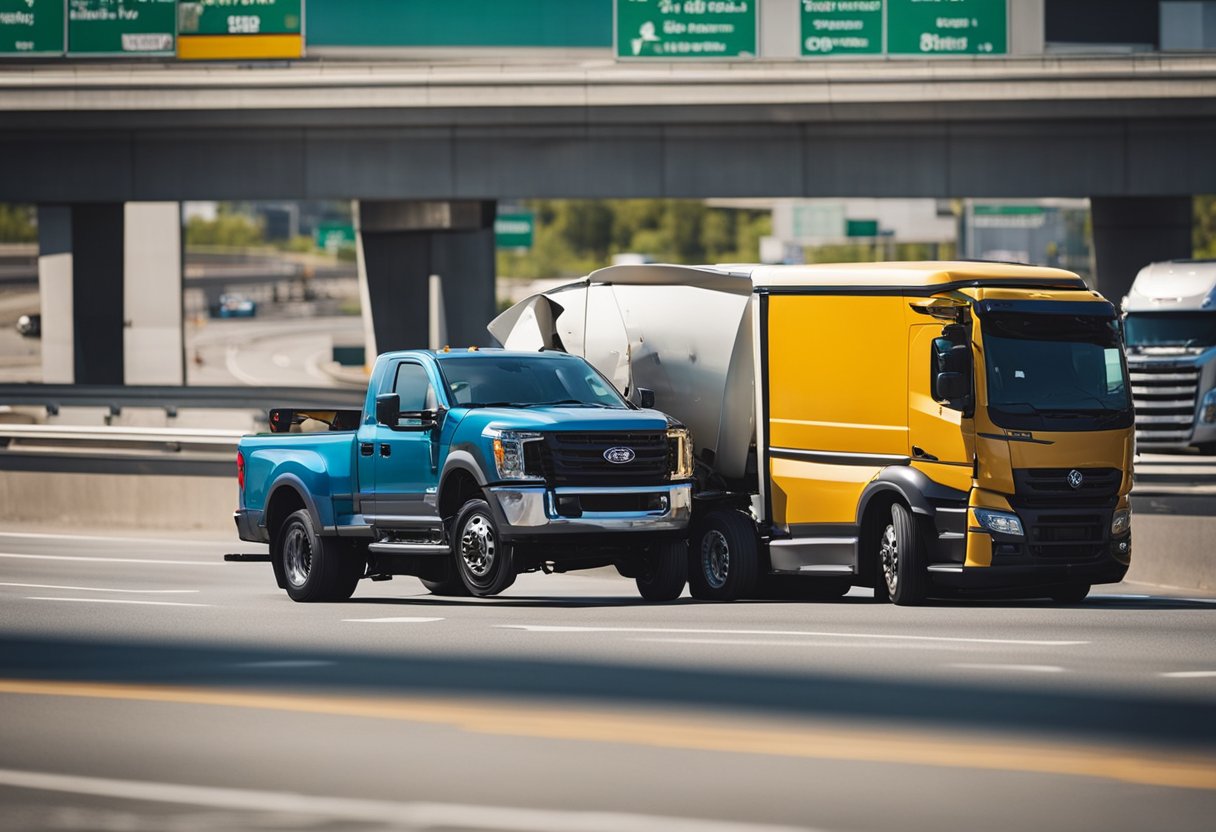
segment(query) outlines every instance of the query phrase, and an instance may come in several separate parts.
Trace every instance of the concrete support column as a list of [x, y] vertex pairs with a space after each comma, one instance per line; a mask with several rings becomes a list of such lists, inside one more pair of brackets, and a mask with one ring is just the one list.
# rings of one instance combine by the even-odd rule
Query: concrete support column
[[1095, 261], [1096, 289], [1118, 306], [1128, 292], [1139, 270], [1150, 263], [1174, 259], [1184, 259], [1192, 256], [1193, 199], [1188, 196], [1176, 197], [1104, 197], [1091, 199]]
[[1042, 55], [1045, 51], [1045, 0], [1010, 0], [1008, 5], [1009, 45], [1009, 54], [1021, 56], [1032, 55]]
[[184, 384], [181, 227], [178, 203], [89, 203], [39, 206], [39, 277], [42, 314], [44, 383], [106, 384]]
[[448, 344], [455, 346], [485, 345], [492, 342], [485, 326], [496, 313], [494, 220], [496, 205], [491, 201], [422, 202], [418, 201], [363, 201], [355, 205], [359, 277], [369, 360], [372, 355], [393, 350]]
[[124, 334], [123, 365], [124, 383], [134, 385], [181, 385], [185, 383], [184, 327], [182, 297], [183, 255], [181, 208], [178, 202], [139, 202], [126, 204], [124, 239]]

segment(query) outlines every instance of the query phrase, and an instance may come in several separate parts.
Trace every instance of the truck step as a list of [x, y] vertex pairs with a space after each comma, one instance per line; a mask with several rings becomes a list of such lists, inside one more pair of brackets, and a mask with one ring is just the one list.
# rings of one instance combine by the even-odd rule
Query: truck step
[[439, 543], [393, 542], [375, 542], [368, 545], [369, 552], [376, 554], [427, 555], [448, 555], [451, 550], [447, 544]]

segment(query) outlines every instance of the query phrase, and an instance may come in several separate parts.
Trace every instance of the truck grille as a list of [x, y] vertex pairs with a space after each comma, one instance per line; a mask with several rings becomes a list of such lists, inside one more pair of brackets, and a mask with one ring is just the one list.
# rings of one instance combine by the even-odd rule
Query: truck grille
[[1162, 362], [1134, 362], [1129, 359], [1129, 369], [1135, 413], [1136, 437], [1138, 445], [1185, 445], [1192, 435], [1199, 385], [1200, 368], [1193, 365]]
[[1039, 557], [1079, 560], [1098, 557], [1104, 549], [1104, 514], [1095, 513], [1061, 514], [1041, 513], [1029, 527], [1029, 547], [1032, 555]]
[[1083, 476], [1080, 487], [1073, 488], [1069, 481], [1069, 475], [1073, 468], [1035, 468], [1031, 469], [1014, 469], [1015, 495], [1011, 500], [1014, 505], [1042, 506], [1048, 507], [1063, 504], [1101, 504], [1109, 502], [1116, 497], [1123, 475], [1119, 469], [1109, 468], [1085, 468], [1075, 469]]
[[[546, 432], [543, 442], [527, 444], [536, 448], [531, 454], [547, 482], [558, 486], [579, 485], [596, 486], [657, 485], [669, 481], [669, 454], [666, 433], [655, 432]], [[620, 464], [608, 462], [604, 455], [611, 448], [628, 448], [634, 452], [634, 460]]]

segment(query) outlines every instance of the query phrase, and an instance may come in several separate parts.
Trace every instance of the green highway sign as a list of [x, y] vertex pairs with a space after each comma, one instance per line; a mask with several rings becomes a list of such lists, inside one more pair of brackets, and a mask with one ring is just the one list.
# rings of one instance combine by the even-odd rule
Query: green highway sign
[[757, 0], [614, 0], [616, 57], [620, 59], [710, 59], [751, 58], [757, 55]]
[[314, 231], [314, 242], [318, 248], [334, 253], [345, 247], [353, 247], [356, 242], [355, 231], [351, 223], [319, 223]]
[[68, 0], [68, 53], [72, 55], [116, 56], [121, 55], [174, 56], [177, 24], [177, 0]]
[[0, 56], [62, 55], [65, 50], [64, 12], [65, 8], [63, 0], [0, 0]]
[[497, 216], [494, 224], [496, 247], [502, 249], [512, 249], [531, 248], [533, 244], [535, 224], [534, 214], [530, 212], [503, 213]]
[[878, 220], [860, 220], [848, 219], [846, 223], [846, 236], [852, 238], [874, 238], [880, 236], [880, 228]]
[[180, 17], [180, 35], [218, 35], [300, 34], [302, 30], [303, 0], [182, 0]]
[[801, 55], [806, 56], [865, 55], [878, 55], [883, 53], [884, 17], [884, 0], [801, 0]]
[[892, 55], [1007, 54], [1008, 0], [888, 0], [888, 23], [887, 52]]

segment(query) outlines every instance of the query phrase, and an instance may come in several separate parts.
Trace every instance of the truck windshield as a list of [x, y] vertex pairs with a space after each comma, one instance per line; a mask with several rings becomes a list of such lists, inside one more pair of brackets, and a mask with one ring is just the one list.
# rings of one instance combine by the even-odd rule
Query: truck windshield
[[465, 358], [442, 360], [440, 364], [452, 402], [457, 405], [470, 407], [503, 406], [525, 407], [542, 405], [600, 407], [626, 409], [628, 405], [612, 386], [593, 368], [581, 359], [538, 356], [495, 356], [482, 353], [474, 360]]
[[1210, 312], [1145, 312], [1129, 313], [1124, 321], [1127, 344], [1132, 347], [1171, 346], [1204, 347], [1216, 345], [1216, 311]]
[[1131, 408], [1126, 374], [1116, 321], [1107, 318], [1049, 314], [991, 313], [982, 317], [989, 415], [996, 424], [1010, 428], [1073, 430], [1124, 427], [1131, 424]]

